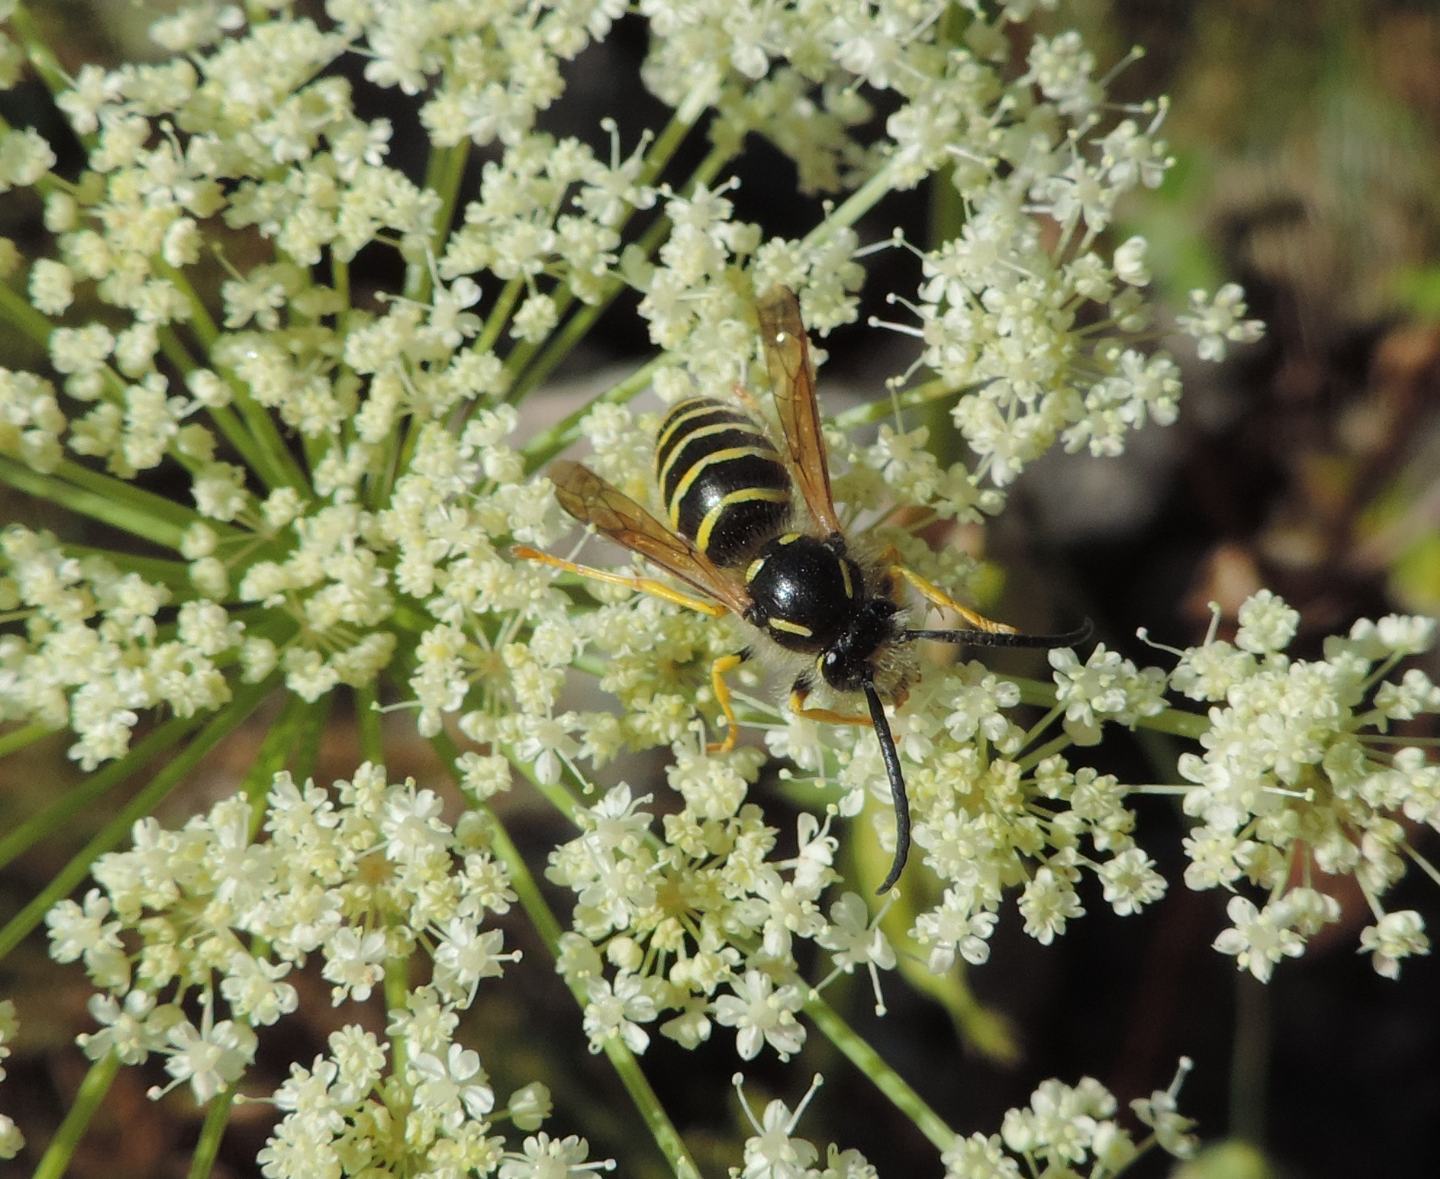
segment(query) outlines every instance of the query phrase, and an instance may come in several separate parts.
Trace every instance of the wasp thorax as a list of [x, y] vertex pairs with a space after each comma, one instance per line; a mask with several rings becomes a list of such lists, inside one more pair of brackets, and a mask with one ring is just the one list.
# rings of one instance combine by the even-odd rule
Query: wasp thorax
[[816, 653], [827, 648], [845, 631], [863, 602], [864, 580], [858, 565], [845, 553], [843, 539], [823, 540], [797, 533], [787, 533], [766, 543], [746, 570], [746, 583], [753, 605], [752, 621], [778, 643], [793, 650]]

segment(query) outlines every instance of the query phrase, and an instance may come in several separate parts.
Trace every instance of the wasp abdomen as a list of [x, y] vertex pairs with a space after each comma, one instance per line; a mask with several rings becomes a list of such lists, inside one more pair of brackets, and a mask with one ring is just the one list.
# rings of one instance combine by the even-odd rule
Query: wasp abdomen
[[739, 411], [709, 398], [694, 398], [675, 404], [662, 423], [656, 441], [656, 479], [671, 527], [691, 540], [714, 564], [724, 567], [745, 564], [757, 549], [783, 527], [791, 512], [791, 479], [780, 455], [761, 428]]

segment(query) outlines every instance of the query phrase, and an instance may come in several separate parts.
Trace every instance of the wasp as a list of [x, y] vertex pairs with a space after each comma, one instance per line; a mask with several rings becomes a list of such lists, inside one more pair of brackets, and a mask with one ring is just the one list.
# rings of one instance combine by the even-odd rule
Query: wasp
[[[783, 433], [783, 452], [751, 416], [714, 398], [691, 398], [673, 405], [657, 430], [654, 473], [666, 524], [583, 464], [556, 460], [548, 471], [563, 510], [677, 579], [700, 596], [656, 580], [595, 569], [521, 546], [514, 555], [599, 581], [630, 587], [713, 617], [738, 616], [748, 626], [758, 647], [792, 666], [791, 710], [819, 722], [873, 726], [894, 804], [896, 831], [892, 867], [876, 893], [889, 891], [905, 867], [910, 844], [909, 806], [899, 757], [884, 704], [902, 705], [920, 669], [913, 643], [918, 639], [987, 646], [1065, 647], [1088, 636], [1089, 624], [1061, 635], [1028, 635], [974, 612], [898, 560], [897, 552], [848, 538], [834, 504], [806, 332], [795, 293], [780, 287], [763, 296], [756, 305], [763, 351]], [[729, 752], [739, 731], [725, 676], [754, 653], [750, 648], [713, 661], [712, 688], [728, 727], [722, 741], [709, 745], [710, 752]], [[912, 590], [934, 605], [954, 611], [967, 627], [938, 630], [907, 627], [906, 596]], [[864, 698], [866, 713], [849, 713], [807, 705], [818, 683], [843, 700]]]

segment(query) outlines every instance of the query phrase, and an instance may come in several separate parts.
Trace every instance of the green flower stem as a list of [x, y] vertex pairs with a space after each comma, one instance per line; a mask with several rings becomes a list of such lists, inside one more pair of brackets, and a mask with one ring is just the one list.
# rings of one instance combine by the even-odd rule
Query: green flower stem
[[1136, 723], [1136, 728], [1145, 729], [1193, 740], [1197, 740], [1212, 728], [1211, 722], [1208, 716], [1182, 709], [1168, 708], [1156, 716], [1140, 718]]
[[804, 1009], [829, 1041], [899, 1109], [939, 1151], [953, 1146], [957, 1136], [906, 1081], [898, 1074], [870, 1044], [857, 1034], [824, 999], [816, 995], [807, 999]]
[[505, 746], [500, 750], [513, 767], [517, 768], [533, 789], [555, 808], [572, 826], [579, 830], [578, 810], [581, 804], [577, 800], [565, 787], [559, 784], [548, 785], [535, 778], [516, 756], [511, 748]]
[[1054, 683], [1049, 681], [1038, 681], [1022, 677], [1006, 677], [1019, 689], [1021, 703], [1050, 709], [1056, 706], [1056, 691]]
[[621, 382], [591, 400], [555, 425], [535, 435], [521, 449], [527, 473], [532, 473], [580, 438], [582, 424], [591, 411], [599, 404], [623, 404], [634, 398], [648, 386], [654, 373], [662, 366], [665, 358], [657, 356]]
[[[599, 303], [584, 305], [550, 337], [543, 353], [513, 381], [505, 399], [511, 404], [517, 404], [536, 388], [589, 332], [598, 318], [608, 307], [619, 290], [618, 286], [612, 291], [607, 291]], [[562, 297], [566, 306], [575, 300], [568, 290]]]
[[163, 585], [183, 596], [188, 597], [194, 593], [187, 563], [162, 558], [148, 557], [95, 546], [66, 543], [62, 546], [66, 554], [79, 558], [98, 558], [125, 572], [134, 573], [148, 582]]
[[1269, 988], [1246, 973], [1235, 974], [1235, 1021], [1230, 1065], [1228, 1130], [1232, 1136], [1260, 1145], [1264, 1142], [1267, 1119], [1267, 1095], [1272, 1038]]
[[[43, 840], [61, 831], [72, 818], [182, 739], [201, 724], [202, 717], [172, 718], [137, 742], [124, 757], [110, 763], [64, 790], [53, 804], [19, 824], [0, 838], [0, 868], [5, 866]], [[3, 749], [0, 753], [7, 754], [13, 750]]]
[[64, 1118], [32, 1175], [32, 1179], [61, 1179], [67, 1172], [73, 1154], [109, 1089], [119, 1069], [119, 1060], [112, 1052], [91, 1066], [82, 1082]]
[[[19, 727], [7, 733], [0, 734], [0, 759], [5, 758], [52, 734], [64, 731], [39, 722], [34, 722]], [[6, 840], [0, 839], [0, 847], [4, 846]], [[0, 867], [5, 862], [0, 859]]]
[[[235, 419], [234, 412], [227, 407], [207, 411], [229, 439], [232, 430], [244, 437], [247, 427], [249, 441], [245, 447], [235, 443], [242, 454], [254, 449], [260, 456], [252, 464], [254, 470], [271, 486], [291, 486], [300, 491], [307, 487], [307, 480], [287, 448], [269, 411], [254, 401], [246, 384], [231, 371], [222, 369], [221, 375], [232, 391], [234, 403], [244, 421], [243, 428]], [[221, 332], [201, 297], [182, 271], [161, 262], [157, 264], [157, 272], [180, 291], [186, 299], [191, 313], [190, 326], [200, 344], [204, 355], [212, 355]]]
[[[517, 344], [507, 355], [504, 362], [504, 368], [509, 380], [509, 386], [504, 400], [511, 405], [517, 404], [535, 387], [535, 382], [523, 382], [520, 377], [540, 349], [540, 343], [524, 341]], [[576, 297], [569, 287], [556, 287], [552, 295], [557, 321], [567, 314]]]
[[342, 338], [347, 318], [352, 309], [351, 304], [350, 271], [349, 261], [339, 256], [332, 250], [330, 254], [331, 284], [338, 298], [341, 308], [338, 314]]
[[[328, 698], [311, 704], [295, 695], [288, 695], [280, 715], [272, 722], [247, 770], [240, 789], [251, 802], [250, 838], [255, 839], [266, 813], [266, 805], [275, 774], [297, 759], [304, 758], [312, 762], [317, 731], [328, 711]], [[294, 776], [302, 782], [307, 775], [301, 767], [294, 766]]]
[[[700, 1179], [700, 1171], [633, 1054], [617, 1037], [605, 1042], [603, 1051], [622, 1082], [675, 1175], [681, 1179]], [[489, 830], [496, 853], [505, 865], [521, 904], [552, 956], [558, 956], [562, 926], [547, 903], [519, 850], [488, 809], [483, 808], [492, 821]], [[458, 780], [454, 765], [459, 751], [448, 737], [442, 734], [432, 739], [432, 744]], [[582, 1009], [586, 997], [578, 988], [571, 986], [571, 992]]]
[[[287, 477], [283, 470], [275, 464], [269, 453], [260, 447], [236, 414], [228, 406], [207, 407], [206, 412], [227, 442], [236, 450], [253, 472], [272, 488], [287, 484]], [[187, 374], [200, 367], [172, 329], [163, 328], [158, 336], [162, 351], [174, 367]], [[179, 454], [172, 445], [166, 451], [177, 461], [193, 472], [199, 465], [196, 461]]]
[[1021, 757], [1017, 763], [1022, 773], [1028, 773], [1048, 757], [1059, 753], [1072, 744], [1074, 740], [1067, 734], [1062, 732], [1049, 741]]
[[26, 298], [7, 283], [0, 282], [0, 316], [9, 321], [11, 325], [38, 344], [43, 349], [47, 348], [54, 325], [49, 318], [34, 308]]
[[17, 3], [10, 16], [10, 22], [18, 34], [27, 56], [53, 97], [57, 96], [69, 88], [67, 77], [57, 58], [40, 35], [33, 19], [21, 4]]
[[395, 628], [405, 632], [411, 639], [417, 639], [435, 624], [435, 620], [407, 600], [397, 600], [390, 620]]
[[291, 751], [286, 766], [296, 780], [303, 782], [313, 778], [320, 748], [321, 739], [329, 720], [335, 701], [335, 693], [326, 693], [321, 699], [313, 703], [306, 703], [299, 717], [295, 746]]
[[[387, 1014], [403, 1013], [406, 1009], [410, 988], [408, 973], [409, 959], [388, 958], [384, 965], [382, 988]], [[396, 1033], [391, 1035], [391, 1075], [401, 1079], [405, 1074], [409, 1058], [408, 1041], [404, 1035]]]
[[1401, 845], [1407, 856], [1421, 871], [1432, 879], [1436, 884], [1440, 884], [1440, 872], [1426, 857], [1422, 855], [1407, 842]]
[[[1197, 741], [1212, 726], [1208, 716], [1182, 709], [1167, 708], [1155, 716], [1139, 718], [1134, 724], [1136, 728], [1152, 730]], [[1057, 701], [1055, 685], [1051, 682], [1038, 681], [1022, 677], [1006, 677], [1019, 688], [1022, 703], [1049, 709], [1055, 707]]]
[[[452, 224], [460, 186], [468, 158], [470, 143], [467, 138], [454, 145], [431, 150], [422, 186], [440, 196], [440, 206], [436, 212], [431, 239], [431, 252], [437, 256], [443, 252], [444, 241]], [[426, 261], [409, 262], [403, 291], [406, 299], [422, 303], [429, 299], [432, 289], [432, 271]]]
[[1037, 722], [1028, 729], [1022, 738], [1018, 748], [1025, 749], [1034, 741], [1063, 715], [1064, 709], [1057, 705], [1053, 707]]
[[140, 523], [149, 530], [157, 527], [174, 528], [177, 539], [179, 532], [197, 523], [205, 523], [222, 538], [239, 535], [239, 530], [230, 525], [201, 516], [199, 512], [174, 500], [143, 489], [131, 480], [116, 477], [90, 468], [72, 460], [61, 460], [54, 473], [74, 485], [97, 494], [107, 500], [129, 506], [136, 515], [145, 517]]
[[175, 757], [62, 868], [53, 877], [49, 883], [0, 930], [0, 958], [4, 957], [26, 936], [40, 924], [50, 907], [68, 894], [84, 880], [94, 860], [124, 839], [137, 819], [149, 814], [184, 778], [208, 752], [242, 723], [272, 689], [276, 681], [269, 679], [259, 684], [240, 686], [227, 706], [215, 714], [202, 731]]
[[956, 388], [941, 380], [934, 379], [900, 392], [893, 396], [888, 395], [853, 407], [834, 416], [833, 423], [838, 430], [845, 431], [882, 421], [890, 417], [896, 410], [931, 405], [950, 399], [957, 399], [982, 389], [991, 382], [987, 379]]
[[[53, 473], [43, 474], [9, 457], [0, 456], [0, 481], [22, 492], [168, 548], [178, 550], [185, 526], [203, 518], [181, 505], [144, 491], [127, 482], [94, 472], [68, 461], [60, 463]], [[209, 522], [222, 534], [241, 535], [234, 530], [218, 522]]]
[[376, 765], [384, 764], [384, 750], [381, 725], [381, 715], [378, 709], [378, 699], [375, 687], [369, 685], [355, 690], [355, 714], [362, 754], [366, 760]]
[[304, 493], [310, 488], [308, 478], [289, 451], [268, 411], [253, 399], [234, 375], [227, 371], [223, 375], [234, 393], [234, 404], [239, 410], [239, 420], [229, 407], [220, 407], [206, 412], [227, 437], [248, 437], [249, 441], [241, 453], [255, 456], [252, 469], [271, 488], [287, 486]]
[[508, 280], [503, 287], [484, 323], [481, 331], [472, 347], [472, 351], [483, 354], [491, 350], [509, 319], [511, 313], [520, 294], [526, 288], [523, 279], [516, 277]]
[[201, 296], [181, 270], [171, 266], [161, 260], [157, 260], [157, 272], [169, 282], [185, 297], [190, 311], [189, 326], [199, 343], [203, 354], [210, 356], [220, 335], [220, 329]]
[[806, 245], [813, 246], [826, 240], [838, 229], [849, 227], [869, 210], [893, 189], [891, 166], [887, 164], [883, 166], [846, 200], [821, 221], [803, 240]]
[[235, 1086], [228, 1086], [210, 1101], [187, 1174], [187, 1179], [207, 1179], [212, 1171], [229, 1118], [236, 1092]]
[[[98, 474], [94, 479], [70, 477], [84, 470], [76, 464], [62, 461], [52, 473], [42, 473], [14, 459], [0, 455], [0, 482], [26, 494], [78, 514], [93, 518], [119, 530], [172, 549], [179, 549], [183, 528], [168, 520], [158, 518], [150, 512], [142, 497], [149, 494], [129, 484]], [[117, 496], [108, 495], [103, 485], [108, 481], [116, 485]], [[172, 507], [184, 508], [167, 501], [160, 500]]]
[[[608, 308], [625, 287], [624, 280], [617, 277], [611, 280], [597, 303], [583, 306], [550, 340], [538, 358], [524, 369], [506, 397], [512, 403], [517, 403], [542, 383], [588, 333], [596, 321]], [[727, 149], [716, 148], [711, 150], [692, 175], [684, 190], [688, 195], [702, 185], [708, 184], [735, 153]], [[669, 219], [662, 217], [649, 227], [637, 242], [639, 251], [646, 257], [653, 255], [670, 229]]]

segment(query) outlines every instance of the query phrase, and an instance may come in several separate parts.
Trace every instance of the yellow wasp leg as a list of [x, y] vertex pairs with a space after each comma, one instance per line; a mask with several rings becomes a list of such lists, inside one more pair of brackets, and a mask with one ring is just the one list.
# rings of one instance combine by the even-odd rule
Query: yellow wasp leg
[[806, 707], [805, 702], [809, 694], [807, 690], [798, 687], [792, 690], [789, 699], [789, 706], [792, 712], [804, 718], [830, 724], [852, 724], [872, 727], [872, 719], [868, 716], [842, 714], [828, 709]]
[[711, 665], [711, 681], [716, 700], [723, 713], [727, 723], [727, 731], [722, 741], [707, 744], [707, 753], [729, 753], [735, 746], [738, 736], [738, 724], [731, 700], [731, 695], [724, 677], [744, 661], [746, 656], [737, 652], [717, 658]]
[[892, 574], [900, 576], [932, 604], [955, 611], [972, 628], [989, 633], [1008, 634], [1018, 634], [1018, 628], [986, 618], [956, 601], [944, 591], [914, 571], [898, 563], [891, 563], [889, 567]]
[[524, 546], [515, 546], [511, 551], [515, 556], [609, 584], [624, 586], [717, 618], [727, 616], [731, 612], [719, 603], [688, 595], [665, 584], [649, 578], [627, 576], [579, 564]]

